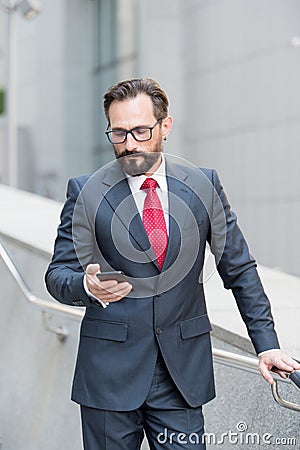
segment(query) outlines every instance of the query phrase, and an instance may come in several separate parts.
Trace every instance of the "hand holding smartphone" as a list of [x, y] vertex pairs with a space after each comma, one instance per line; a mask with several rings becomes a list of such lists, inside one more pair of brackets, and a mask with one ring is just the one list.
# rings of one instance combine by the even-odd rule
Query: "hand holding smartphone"
[[99, 280], [102, 281], [115, 280], [119, 283], [124, 282], [128, 282], [127, 278], [123, 272], [121, 271], [113, 271], [109, 272], [101, 272], [96, 274]]

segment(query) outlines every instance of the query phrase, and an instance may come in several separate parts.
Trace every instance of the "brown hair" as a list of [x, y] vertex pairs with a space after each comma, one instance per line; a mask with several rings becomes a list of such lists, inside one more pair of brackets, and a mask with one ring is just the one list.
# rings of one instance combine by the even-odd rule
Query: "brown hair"
[[115, 85], [110, 87], [104, 95], [104, 112], [109, 123], [109, 107], [114, 100], [122, 101], [128, 99], [133, 99], [139, 94], [144, 94], [149, 96], [152, 101], [154, 115], [156, 119], [165, 118], [168, 116], [168, 110], [169, 102], [166, 94], [155, 80], [148, 78], [136, 78], [122, 81]]

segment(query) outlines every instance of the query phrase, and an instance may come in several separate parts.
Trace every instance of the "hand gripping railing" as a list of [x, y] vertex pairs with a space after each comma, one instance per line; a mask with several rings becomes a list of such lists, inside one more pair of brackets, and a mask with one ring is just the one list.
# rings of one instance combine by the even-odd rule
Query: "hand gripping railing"
[[[258, 359], [256, 358], [248, 357], [214, 348], [213, 353], [214, 361], [237, 369], [245, 370], [252, 373], [259, 374], [258, 369]], [[271, 386], [272, 393], [275, 400], [279, 405], [288, 409], [295, 411], [300, 411], [300, 405], [288, 401], [282, 398], [279, 393], [278, 386], [278, 382], [289, 383], [292, 381], [294, 386], [298, 387], [300, 390], [300, 371], [296, 371], [291, 374], [287, 374], [287, 378], [285, 379], [274, 373], [272, 373], [273, 378], [274, 382]]]
[[[83, 310], [69, 306], [42, 299], [33, 294], [27, 285], [0, 241], [0, 256], [27, 300], [32, 304], [40, 308], [42, 311], [45, 328], [49, 331], [55, 333], [61, 341], [65, 340], [68, 335], [68, 330], [62, 325], [55, 327], [49, 324], [48, 317], [49, 310], [61, 314], [65, 314], [70, 318], [77, 319], [81, 319], [84, 314]], [[238, 369], [245, 370], [252, 373], [258, 374], [258, 359], [244, 356], [234, 353], [213, 348], [213, 356], [215, 362]], [[280, 378], [277, 374], [273, 373], [274, 382], [271, 386], [273, 396], [276, 402], [281, 406], [294, 411], [300, 411], [300, 405], [284, 400], [280, 395], [278, 391], [278, 381], [285, 383], [291, 382], [300, 389], [300, 371], [296, 371], [292, 374], [288, 375], [287, 379]]]

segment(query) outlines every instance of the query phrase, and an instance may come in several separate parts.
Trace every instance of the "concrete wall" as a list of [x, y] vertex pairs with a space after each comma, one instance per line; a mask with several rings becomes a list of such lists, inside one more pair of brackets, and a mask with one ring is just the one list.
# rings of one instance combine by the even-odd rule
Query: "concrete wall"
[[[19, 146], [19, 187], [53, 198], [63, 198], [66, 179], [71, 176], [91, 170], [91, 159], [93, 147], [92, 136], [91, 106], [92, 36], [93, 2], [78, 0], [70, 2], [66, 0], [54, 0], [50, 2], [43, 2], [43, 12], [31, 21], [26, 21], [16, 10], [17, 30], [17, 52], [16, 56], [17, 84], [17, 121]], [[8, 178], [4, 173], [4, 182]]]
[[185, 50], [183, 60], [186, 120], [183, 131], [185, 136], [185, 155], [197, 164], [219, 169], [233, 206], [238, 213], [241, 224], [251, 244], [251, 248], [261, 264], [279, 267], [284, 270], [299, 275], [300, 268], [298, 223], [300, 219], [300, 189], [298, 181], [298, 169], [300, 161], [300, 117], [299, 88], [300, 68], [299, 49], [291, 45], [291, 38], [299, 32], [300, 3], [296, 1], [270, 0], [219, 0], [215, 1], [188, 1], [182, 11]]
[[[5, 39], [6, 31], [4, 13], [0, 7], [0, 89], [5, 89], [5, 81], [6, 77], [4, 59], [5, 61]], [[5, 168], [5, 160], [4, 156], [5, 140], [5, 123], [4, 114], [0, 115], [0, 183], [3, 179]]]

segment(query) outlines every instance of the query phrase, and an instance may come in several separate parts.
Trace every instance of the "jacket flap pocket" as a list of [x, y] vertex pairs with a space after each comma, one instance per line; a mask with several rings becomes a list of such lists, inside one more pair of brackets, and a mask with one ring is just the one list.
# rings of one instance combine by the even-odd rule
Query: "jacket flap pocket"
[[115, 341], [124, 342], [127, 338], [128, 328], [128, 324], [120, 322], [111, 322], [107, 321], [93, 320], [85, 319], [82, 323], [81, 334], [82, 336], [100, 339], [112, 340]]
[[212, 329], [207, 313], [203, 315], [199, 316], [186, 320], [180, 323], [180, 327], [181, 335], [182, 339], [186, 339], [204, 334], [210, 332]]

